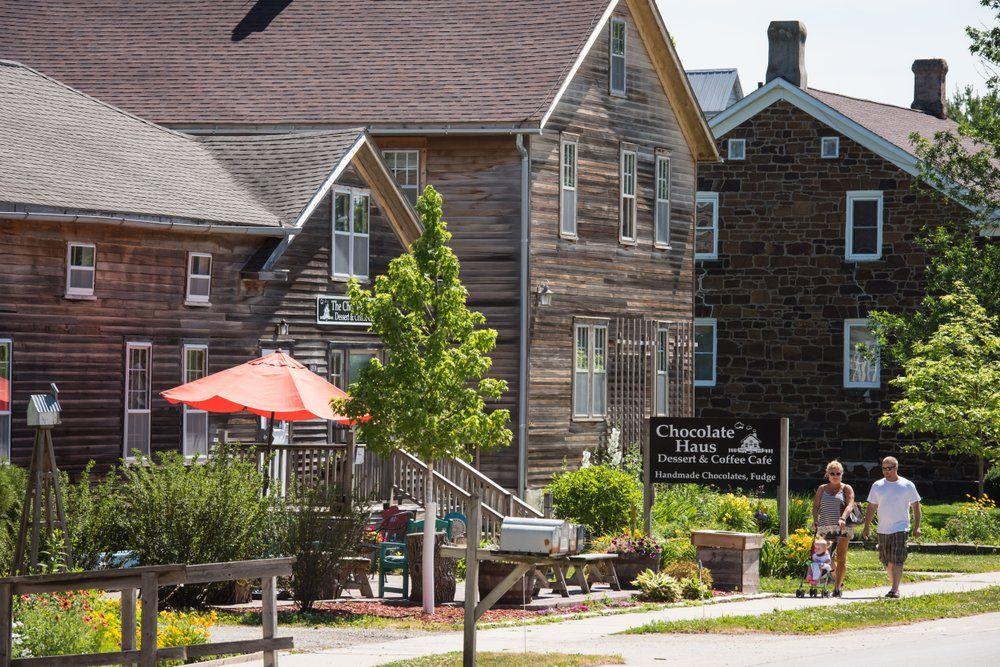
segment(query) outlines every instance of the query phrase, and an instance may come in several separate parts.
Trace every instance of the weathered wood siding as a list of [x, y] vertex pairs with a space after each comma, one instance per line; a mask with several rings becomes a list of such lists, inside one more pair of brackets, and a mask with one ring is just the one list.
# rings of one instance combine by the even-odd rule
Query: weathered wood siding
[[509, 390], [494, 407], [510, 409], [511, 419], [510, 427], [515, 437], [510, 447], [481, 455], [479, 466], [482, 472], [507, 488], [517, 488], [517, 455], [519, 327], [520, 158], [513, 136], [391, 137], [376, 137], [377, 142], [382, 149], [416, 149], [421, 151], [421, 187], [430, 183], [443, 197], [444, 217], [453, 236], [452, 244], [461, 264], [461, 279], [470, 292], [470, 306], [485, 315], [488, 326], [498, 331], [497, 346], [492, 356], [491, 376], [508, 381]]
[[[342, 294], [347, 284], [329, 279], [330, 197], [326, 198], [276, 267], [290, 269], [289, 282], [258, 283], [241, 280], [238, 273], [263, 240], [259, 237], [175, 233], [97, 225], [75, 225], [0, 220], [0, 307], [0, 337], [13, 339], [13, 394], [12, 459], [27, 465], [33, 434], [24, 421], [28, 394], [47, 392], [50, 381], [59, 385], [64, 422], [53, 432], [59, 466], [76, 471], [92, 459], [104, 467], [122, 457], [124, 350], [126, 340], [152, 342], [151, 446], [154, 451], [180, 448], [182, 409], [168, 404], [157, 393], [181, 383], [181, 352], [183, 343], [207, 343], [209, 372], [216, 372], [258, 356], [262, 342], [271, 348], [275, 322], [283, 318], [290, 323], [289, 339], [279, 344], [321, 374], [327, 373], [328, 343], [374, 339], [358, 328], [315, 324], [315, 297], [320, 294]], [[97, 264], [94, 300], [65, 299], [66, 245], [70, 240], [97, 244]], [[184, 306], [187, 254], [192, 251], [213, 253], [211, 308]], [[371, 223], [371, 274], [383, 273], [388, 261], [404, 250], [386, 221], [373, 204]], [[235, 415], [211, 417], [209, 432], [228, 423], [235, 438], [254, 439], [256, 419]], [[292, 431], [296, 441], [326, 440], [326, 425], [301, 423]]]
[[[572, 421], [573, 318], [578, 317], [614, 318], [625, 315], [669, 319], [691, 319], [693, 305], [692, 236], [696, 165], [678, 123], [624, 3], [614, 12], [627, 22], [627, 98], [610, 96], [608, 76], [609, 38], [606, 26], [554, 112], [542, 136], [531, 136], [531, 330], [528, 459], [529, 487], [543, 486], [565, 465], [578, 466], [583, 449], [593, 450], [607, 434], [606, 422]], [[578, 241], [559, 237], [559, 132], [579, 134], [577, 211]], [[637, 145], [637, 245], [619, 243], [619, 154], [621, 141]], [[653, 248], [655, 150], [665, 150], [671, 161], [671, 250]], [[539, 308], [534, 292], [546, 282], [554, 293], [551, 306]]]

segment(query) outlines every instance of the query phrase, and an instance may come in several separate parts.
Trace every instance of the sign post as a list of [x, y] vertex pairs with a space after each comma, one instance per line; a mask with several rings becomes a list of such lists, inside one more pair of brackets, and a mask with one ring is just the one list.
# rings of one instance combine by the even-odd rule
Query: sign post
[[643, 449], [643, 527], [645, 534], [650, 535], [652, 532], [651, 512], [654, 500], [654, 488], [651, 479], [651, 456], [652, 442], [650, 438]]
[[722, 489], [761, 490], [777, 494], [781, 539], [786, 539], [788, 532], [788, 481], [789, 423], [787, 418], [656, 418], [650, 419], [650, 437], [644, 463], [644, 498], [649, 504], [644, 505], [644, 518], [649, 524], [653, 483], [692, 483], [715, 486]]

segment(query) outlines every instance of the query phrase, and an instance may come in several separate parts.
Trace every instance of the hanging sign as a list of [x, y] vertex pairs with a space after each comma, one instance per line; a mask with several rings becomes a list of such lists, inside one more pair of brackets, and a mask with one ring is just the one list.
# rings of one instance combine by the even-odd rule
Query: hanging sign
[[338, 296], [322, 295], [317, 297], [316, 306], [316, 324], [330, 324], [350, 326], [370, 326], [371, 322], [355, 316], [352, 312], [349, 297], [345, 296]]
[[723, 488], [753, 489], [763, 487], [770, 489], [777, 488], [781, 472], [782, 431], [780, 419], [651, 418], [650, 423], [650, 482], [655, 483], [690, 483], [709, 484]]

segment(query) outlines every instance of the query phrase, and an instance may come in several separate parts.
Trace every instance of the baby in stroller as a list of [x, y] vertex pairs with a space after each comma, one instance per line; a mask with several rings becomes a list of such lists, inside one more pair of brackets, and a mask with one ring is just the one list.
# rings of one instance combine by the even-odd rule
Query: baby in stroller
[[[832, 580], [832, 560], [831, 545], [825, 538], [817, 536], [813, 541], [810, 561], [807, 567], [806, 575], [796, 592], [796, 597], [805, 597], [804, 587], [808, 583], [810, 597], [816, 597], [818, 593], [824, 598], [829, 596], [828, 587]], [[836, 549], [835, 542], [832, 549]]]

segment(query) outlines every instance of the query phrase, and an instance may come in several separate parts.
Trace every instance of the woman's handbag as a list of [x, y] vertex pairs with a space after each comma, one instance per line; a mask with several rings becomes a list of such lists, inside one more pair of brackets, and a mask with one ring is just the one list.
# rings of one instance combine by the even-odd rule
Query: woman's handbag
[[860, 503], [855, 502], [854, 506], [846, 522], [848, 526], [858, 525], [863, 522], [863, 517]]

